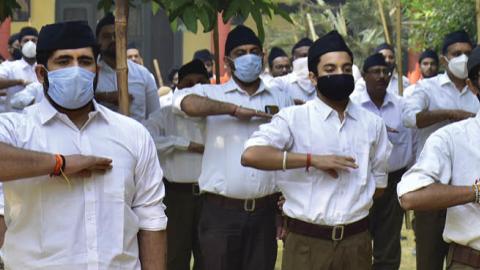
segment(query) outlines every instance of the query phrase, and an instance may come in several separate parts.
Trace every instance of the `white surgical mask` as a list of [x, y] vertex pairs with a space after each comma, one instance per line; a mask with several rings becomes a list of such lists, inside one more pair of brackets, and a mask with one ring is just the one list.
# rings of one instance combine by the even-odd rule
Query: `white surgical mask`
[[72, 67], [64, 68], [48, 72], [48, 77], [49, 87], [47, 92], [50, 97], [55, 103], [64, 108], [72, 110], [78, 109], [88, 104], [94, 98], [94, 91], [93, 87], [94, 83], [95, 73], [83, 68], [76, 66]]
[[308, 57], [304, 57], [296, 59], [292, 63], [293, 68], [292, 72], [298, 77], [296, 78], [304, 78], [302, 79], [308, 78], [309, 73], [308, 68]]
[[254, 81], [258, 78], [262, 71], [262, 59], [260, 56], [253, 54], [246, 54], [235, 58], [234, 63], [235, 69], [234, 74], [237, 78], [243, 82], [249, 83]]
[[22, 54], [27, 58], [34, 58], [36, 55], [36, 45], [33, 41], [29, 41], [23, 45], [22, 48]]
[[448, 63], [448, 68], [452, 74], [456, 77], [460, 79], [466, 79], [468, 76], [468, 71], [467, 66], [468, 58], [469, 57], [464, 54], [461, 55], [456, 57], [451, 59], [451, 60], [446, 59]]

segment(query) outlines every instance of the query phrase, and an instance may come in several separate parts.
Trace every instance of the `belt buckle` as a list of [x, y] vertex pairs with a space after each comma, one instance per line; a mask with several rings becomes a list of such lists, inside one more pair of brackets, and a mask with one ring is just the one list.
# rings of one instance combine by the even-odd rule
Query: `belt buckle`
[[253, 212], [255, 209], [256, 203], [255, 199], [248, 199], [244, 200], [244, 210], [247, 212]]
[[200, 189], [198, 184], [197, 183], [193, 183], [195, 184], [192, 184], [192, 194], [196, 196], [200, 195]]
[[[337, 226], [334, 226], [333, 228], [331, 237], [333, 241], [339, 241], [343, 239], [345, 226], [341, 225]], [[340, 234], [338, 237], [338, 230]]]

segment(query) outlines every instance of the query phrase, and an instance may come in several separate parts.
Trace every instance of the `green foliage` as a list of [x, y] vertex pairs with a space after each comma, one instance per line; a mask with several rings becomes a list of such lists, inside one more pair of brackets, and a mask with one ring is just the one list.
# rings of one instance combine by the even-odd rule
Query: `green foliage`
[[11, 16], [12, 16], [14, 10], [20, 8], [20, 5], [15, 1], [17, 0], [0, 0], [0, 23], [4, 21], [7, 18]]
[[476, 25], [475, 0], [464, 0], [460, 1], [456, 0], [402, 0], [405, 15], [410, 29], [409, 42], [410, 46], [414, 48], [422, 49], [431, 47], [432, 48], [440, 49], [444, 36], [450, 32], [463, 29], [469, 33], [473, 39], [476, 37]]

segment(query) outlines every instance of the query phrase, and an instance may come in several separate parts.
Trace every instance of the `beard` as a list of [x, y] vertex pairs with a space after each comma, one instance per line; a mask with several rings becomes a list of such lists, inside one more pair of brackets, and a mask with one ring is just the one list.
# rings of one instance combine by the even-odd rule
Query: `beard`
[[116, 56], [116, 47], [115, 42], [113, 42], [109, 44], [109, 45], [106, 49], [102, 49], [101, 52], [101, 54], [108, 57], [115, 58]]

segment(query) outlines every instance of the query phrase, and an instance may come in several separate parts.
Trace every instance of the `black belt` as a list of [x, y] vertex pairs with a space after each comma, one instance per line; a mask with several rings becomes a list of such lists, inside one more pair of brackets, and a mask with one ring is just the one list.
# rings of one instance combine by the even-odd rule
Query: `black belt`
[[452, 261], [456, 262], [473, 267], [474, 268], [480, 268], [480, 251], [471, 248], [467, 246], [460, 245], [455, 243], [451, 243], [450, 248], [452, 253]]
[[204, 193], [203, 195], [206, 201], [216, 204], [224, 208], [238, 210], [242, 210], [248, 212], [252, 212], [259, 209], [270, 207], [275, 207], [276, 203], [278, 199], [278, 194], [274, 194], [259, 198], [253, 199], [236, 199], [227, 197], [212, 193]]
[[349, 224], [332, 226], [320, 225], [309, 223], [296, 219], [288, 218], [287, 225], [287, 229], [291, 232], [310, 237], [318, 238], [322, 239], [335, 241], [339, 241], [350, 236], [363, 232], [367, 230], [369, 222], [368, 223], [368, 217], [359, 221]]
[[190, 192], [194, 195], [200, 195], [200, 191], [198, 183], [178, 183], [169, 181], [165, 178], [163, 178], [164, 186], [165, 184], [166, 189], [174, 190], [174, 191], [190, 193]]

